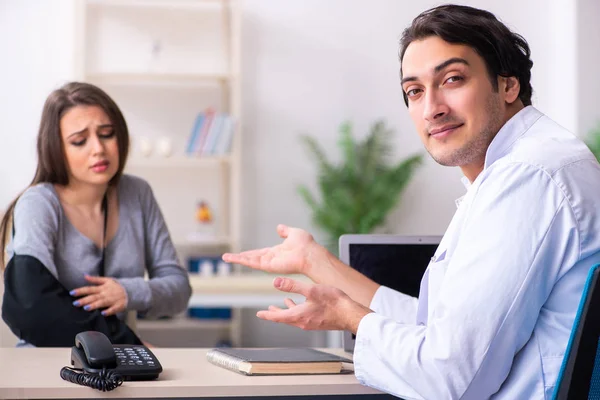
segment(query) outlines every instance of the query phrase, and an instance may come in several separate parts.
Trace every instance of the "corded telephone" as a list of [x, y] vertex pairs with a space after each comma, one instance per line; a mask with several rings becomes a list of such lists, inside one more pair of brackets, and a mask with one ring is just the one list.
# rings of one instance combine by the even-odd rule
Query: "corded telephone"
[[149, 380], [156, 379], [162, 371], [162, 367], [156, 357], [147, 347], [138, 345], [113, 345], [104, 334], [94, 331], [86, 331], [76, 335], [75, 344], [71, 351], [71, 367], [64, 367], [61, 371], [61, 377], [66, 380], [105, 391], [112, 390], [121, 385], [124, 380]]

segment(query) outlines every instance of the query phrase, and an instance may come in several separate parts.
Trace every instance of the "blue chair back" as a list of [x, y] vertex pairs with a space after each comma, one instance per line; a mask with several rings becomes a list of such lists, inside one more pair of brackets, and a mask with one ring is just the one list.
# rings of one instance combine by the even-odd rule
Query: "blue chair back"
[[553, 397], [554, 400], [600, 400], [600, 263], [592, 267], [588, 275], [571, 334], [556, 385]]

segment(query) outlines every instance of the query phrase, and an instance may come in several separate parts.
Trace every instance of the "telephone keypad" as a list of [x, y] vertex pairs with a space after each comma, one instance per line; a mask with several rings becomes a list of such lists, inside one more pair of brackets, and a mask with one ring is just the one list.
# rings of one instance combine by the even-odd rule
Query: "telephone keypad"
[[117, 364], [120, 366], [144, 367], [142, 366], [152, 367], [156, 366], [155, 358], [142, 346], [136, 347], [119, 347], [115, 346], [114, 349], [117, 360]]

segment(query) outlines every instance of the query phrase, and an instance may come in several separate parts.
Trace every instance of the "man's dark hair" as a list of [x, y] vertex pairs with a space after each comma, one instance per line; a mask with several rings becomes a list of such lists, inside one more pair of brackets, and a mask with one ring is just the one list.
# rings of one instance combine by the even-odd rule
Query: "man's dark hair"
[[[400, 40], [400, 60], [402, 64], [405, 51], [411, 42], [433, 36], [437, 36], [449, 43], [466, 45], [471, 47], [484, 59], [494, 91], [498, 90], [497, 76], [509, 77], [514, 76], [519, 80], [520, 86], [519, 97], [525, 106], [531, 105], [532, 86], [530, 82], [533, 63], [530, 58], [530, 49], [525, 39], [518, 34], [513, 32], [501, 22], [490, 12], [466, 6], [456, 5], [443, 5], [428, 10], [417, 16], [409, 27], [405, 29]], [[408, 99], [404, 93], [404, 101], [408, 106]]]

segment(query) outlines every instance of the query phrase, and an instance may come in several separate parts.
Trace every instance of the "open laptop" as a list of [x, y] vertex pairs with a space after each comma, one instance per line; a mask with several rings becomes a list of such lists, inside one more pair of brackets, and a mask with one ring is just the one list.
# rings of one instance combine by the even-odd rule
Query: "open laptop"
[[[414, 297], [418, 296], [421, 279], [441, 240], [441, 236], [408, 236], [384, 234], [349, 234], [340, 236], [339, 243], [340, 260], [354, 268], [376, 282], [380, 284]], [[346, 352], [354, 352], [355, 335], [349, 332], [343, 332], [343, 346]]]

